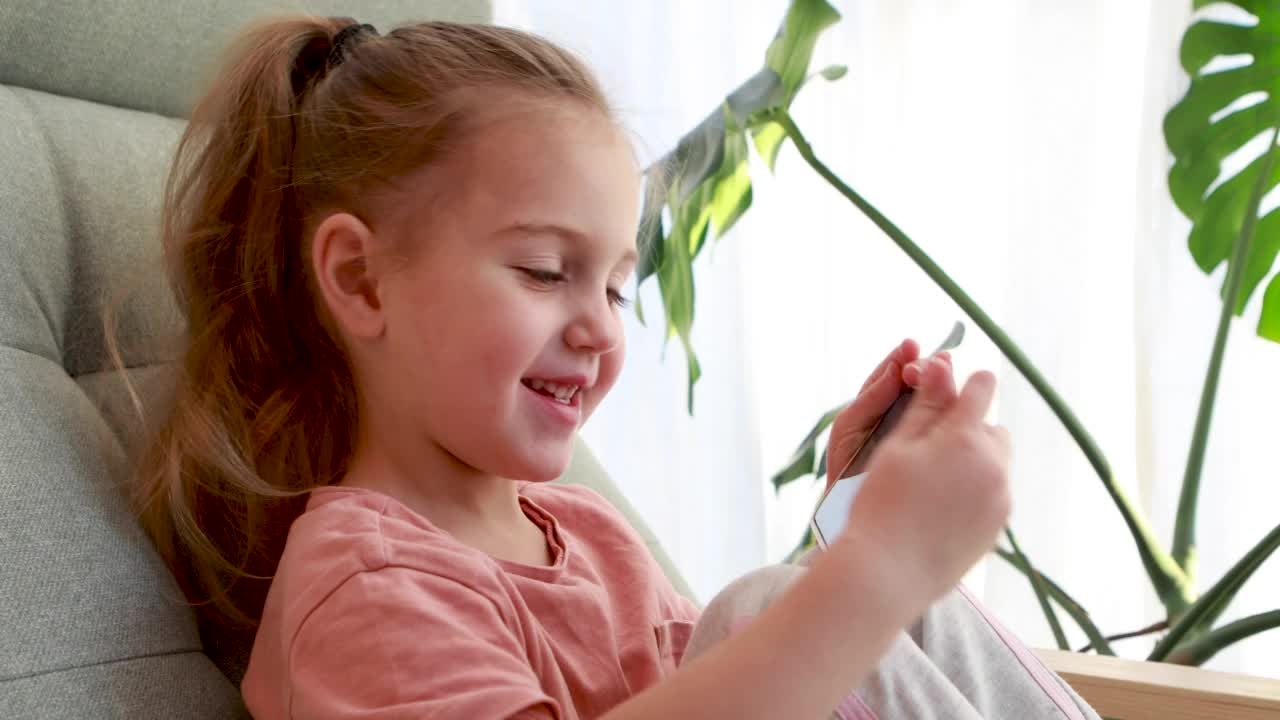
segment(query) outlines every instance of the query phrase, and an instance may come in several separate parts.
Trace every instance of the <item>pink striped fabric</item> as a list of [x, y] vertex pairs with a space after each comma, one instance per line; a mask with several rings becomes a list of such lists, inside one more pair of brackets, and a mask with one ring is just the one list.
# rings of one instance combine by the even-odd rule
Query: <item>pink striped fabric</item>
[[1084, 716], [1062, 687], [1038, 658], [995, 618], [962, 584], [958, 590], [992, 628], [1041, 688], [1053, 701], [1068, 720], [1085, 720]]
[[879, 720], [877, 716], [856, 693], [850, 693], [834, 710], [836, 716], [842, 720]]

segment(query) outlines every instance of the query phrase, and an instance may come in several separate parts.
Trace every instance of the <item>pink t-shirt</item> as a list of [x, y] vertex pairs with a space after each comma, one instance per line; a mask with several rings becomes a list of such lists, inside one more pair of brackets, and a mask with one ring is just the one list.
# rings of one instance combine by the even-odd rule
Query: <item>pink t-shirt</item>
[[359, 488], [325, 487], [312, 492], [306, 511], [293, 523], [276, 577], [271, 586], [241, 691], [256, 720], [506, 718], [540, 706], [553, 718], [595, 718], [676, 669], [699, 611], [673, 588], [628, 522], [599, 495], [581, 486], [522, 484], [519, 491], [525, 514], [544, 529], [555, 563], [544, 568], [496, 559], [461, 543], [391, 497]]

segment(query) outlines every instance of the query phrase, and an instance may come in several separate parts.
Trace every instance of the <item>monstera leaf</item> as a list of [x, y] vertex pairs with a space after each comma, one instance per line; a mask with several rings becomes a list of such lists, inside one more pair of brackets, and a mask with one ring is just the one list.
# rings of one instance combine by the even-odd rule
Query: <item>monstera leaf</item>
[[[825, 0], [793, 0], [777, 35], [767, 50], [765, 67], [732, 92], [699, 125], [679, 140], [677, 147], [645, 171], [647, 190], [638, 244], [642, 255], [637, 270], [637, 284], [656, 275], [663, 303], [668, 336], [679, 336], [688, 360], [689, 412], [693, 406], [693, 388], [701, 372], [690, 339], [694, 313], [693, 261], [701, 251], [709, 234], [722, 238], [751, 205], [752, 193], [748, 162], [748, 136], [771, 168], [785, 135], [781, 126], [764, 118], [770, 112], [787, 108], [805, 83], [814, 45], [821, 32], [839, 19], [839, 13]], [[832, 81], [845, 73], [843, 66], [823, 69], [819, 75]], [[643, 308], [637, 303], [637, 313], [644, 322]]]
[[[1232, 251], [1245, 226], [1250, 196], [1259, 181], [1263, 195], [1280, 184], [1280, 163], [1273, 163], [1267, 177], [1258, 178], [1266, 162], [1266, 150], [1242, 170], [1219, 181], [1224, 159], [1258, 137], [1272, 139], [1280, 122], [1280, 4], [1270, 0], [1228, 0], [1232, 4], [1254, 16], [1254, 24], [1239, 24], [1208, 18], [1197, 21], [1185, 33], [1181, 46], [1181, 64], [1191, 77], [1189, 90], [1164, 118], [1165, 139], [1176, 160], [1168, 178], [1171, 194], [1179, 209], [1194, 223], [1188, 243], [1195, 262], [1208, 274], [1224, 262], [1241, 264], [1242, 277], [1233, 310], [1240, 315], [1254, 292], [1271, 274], [1280, 246], [1280, 208], [1258, 219], [1253, 237], [1236, 260]], [[1280, 343], [1280, 274], [1272, 275], [1264, 293], [1258, 335]], [[1223, 0], [1195, 0], [1196, 9]]]

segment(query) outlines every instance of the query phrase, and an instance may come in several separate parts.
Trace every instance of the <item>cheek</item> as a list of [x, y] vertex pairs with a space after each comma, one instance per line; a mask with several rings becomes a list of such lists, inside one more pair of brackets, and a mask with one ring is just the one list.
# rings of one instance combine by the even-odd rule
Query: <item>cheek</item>
[[625, 338], [622, 338], [615, 349], [601, 357], [599, 366], [596, 386], [591, 394], [586, 412], [586, 416], [590, 415], [612, 388], [620, 374], [625, 358]]

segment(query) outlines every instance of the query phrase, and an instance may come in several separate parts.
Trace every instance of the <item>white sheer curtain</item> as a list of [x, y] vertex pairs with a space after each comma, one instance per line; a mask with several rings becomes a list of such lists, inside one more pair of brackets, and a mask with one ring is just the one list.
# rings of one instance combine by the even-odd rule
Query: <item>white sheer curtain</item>
[[[813, 65], [848, 64], [846, 79], [807, 86], [792, 110], [821, 158], [911, 235], [1017, 340], [1098, 440], [1121, 483], [1149, 515], [1160, 538], [1170, 537], [1185, 456], [1216, 319], [1219, 282], [1198, 273], [1185, 248], [1186, 224], [1168, 200], [1160, 118], [1186, 87], [1177, 65], [1177, 42], [1190, 16], [1187, 3], [1162, 0], [1060, 3], [1033, 1], [837, 0], [844, 17], [820, 42]], [[622, 382], [583, 433], [704, 600], [739, 573], [783, 556], [800, 536], [817, 490], [799, 482], [776, 496], [766, 483], [821, 412], [851, 396], [880, 357], [906, 335], [933, 344], [961, 314], [892, 244], [786, 149], [773, 176], [758, 168], [753, 210], [700, 264], [694, 341], [704, 368], [692, 419], [684, 411], [684, 358], [677, 343], [662, 353], [663, 329], [630, 322], [628, 364]], [[582, 53], [596, 69], [636, 136], [644, 162], [664, 152], [730, 89], [759, 69], [787, 0], [612, 3], [499, 0], [498, 21], [536, 30]], [[1015, 435], [1013, 526], [1029, 556], [1089, 608], [1104, 632], [1130, 631], [1162, 617], [1127, 532], [1089, 465], [1042, 402], [981, 334], [972, 331], [956, 358], [959, 372], [995, 368], [1003, 379], [996, 415]], [[1280, 520], [1280, 479], [1273, 448], [1280, 402], [1280, 346], [1253, 337], [1256, 305], [1232, 332], [1205, 473], [1199, 531], [1202, 590]], [[969, 583], [1028, 643], [1049, 646], [1053, 640], [1022, 577], [995, 560], [974, 571]], [[1214, 659], [1209, 667], [1274, 675], [1280, 630], [1248, 640]], [[1274, 609], [1280, 597], [1280, 559], [1273, 559], [1244, 589], [1226, 619]], [[1138, 657], [1151, 645], [1149, 639], [1119, 643], [1120, 653]], [[648, 285], [641, 298], [656, 316], [656, 289]]]

